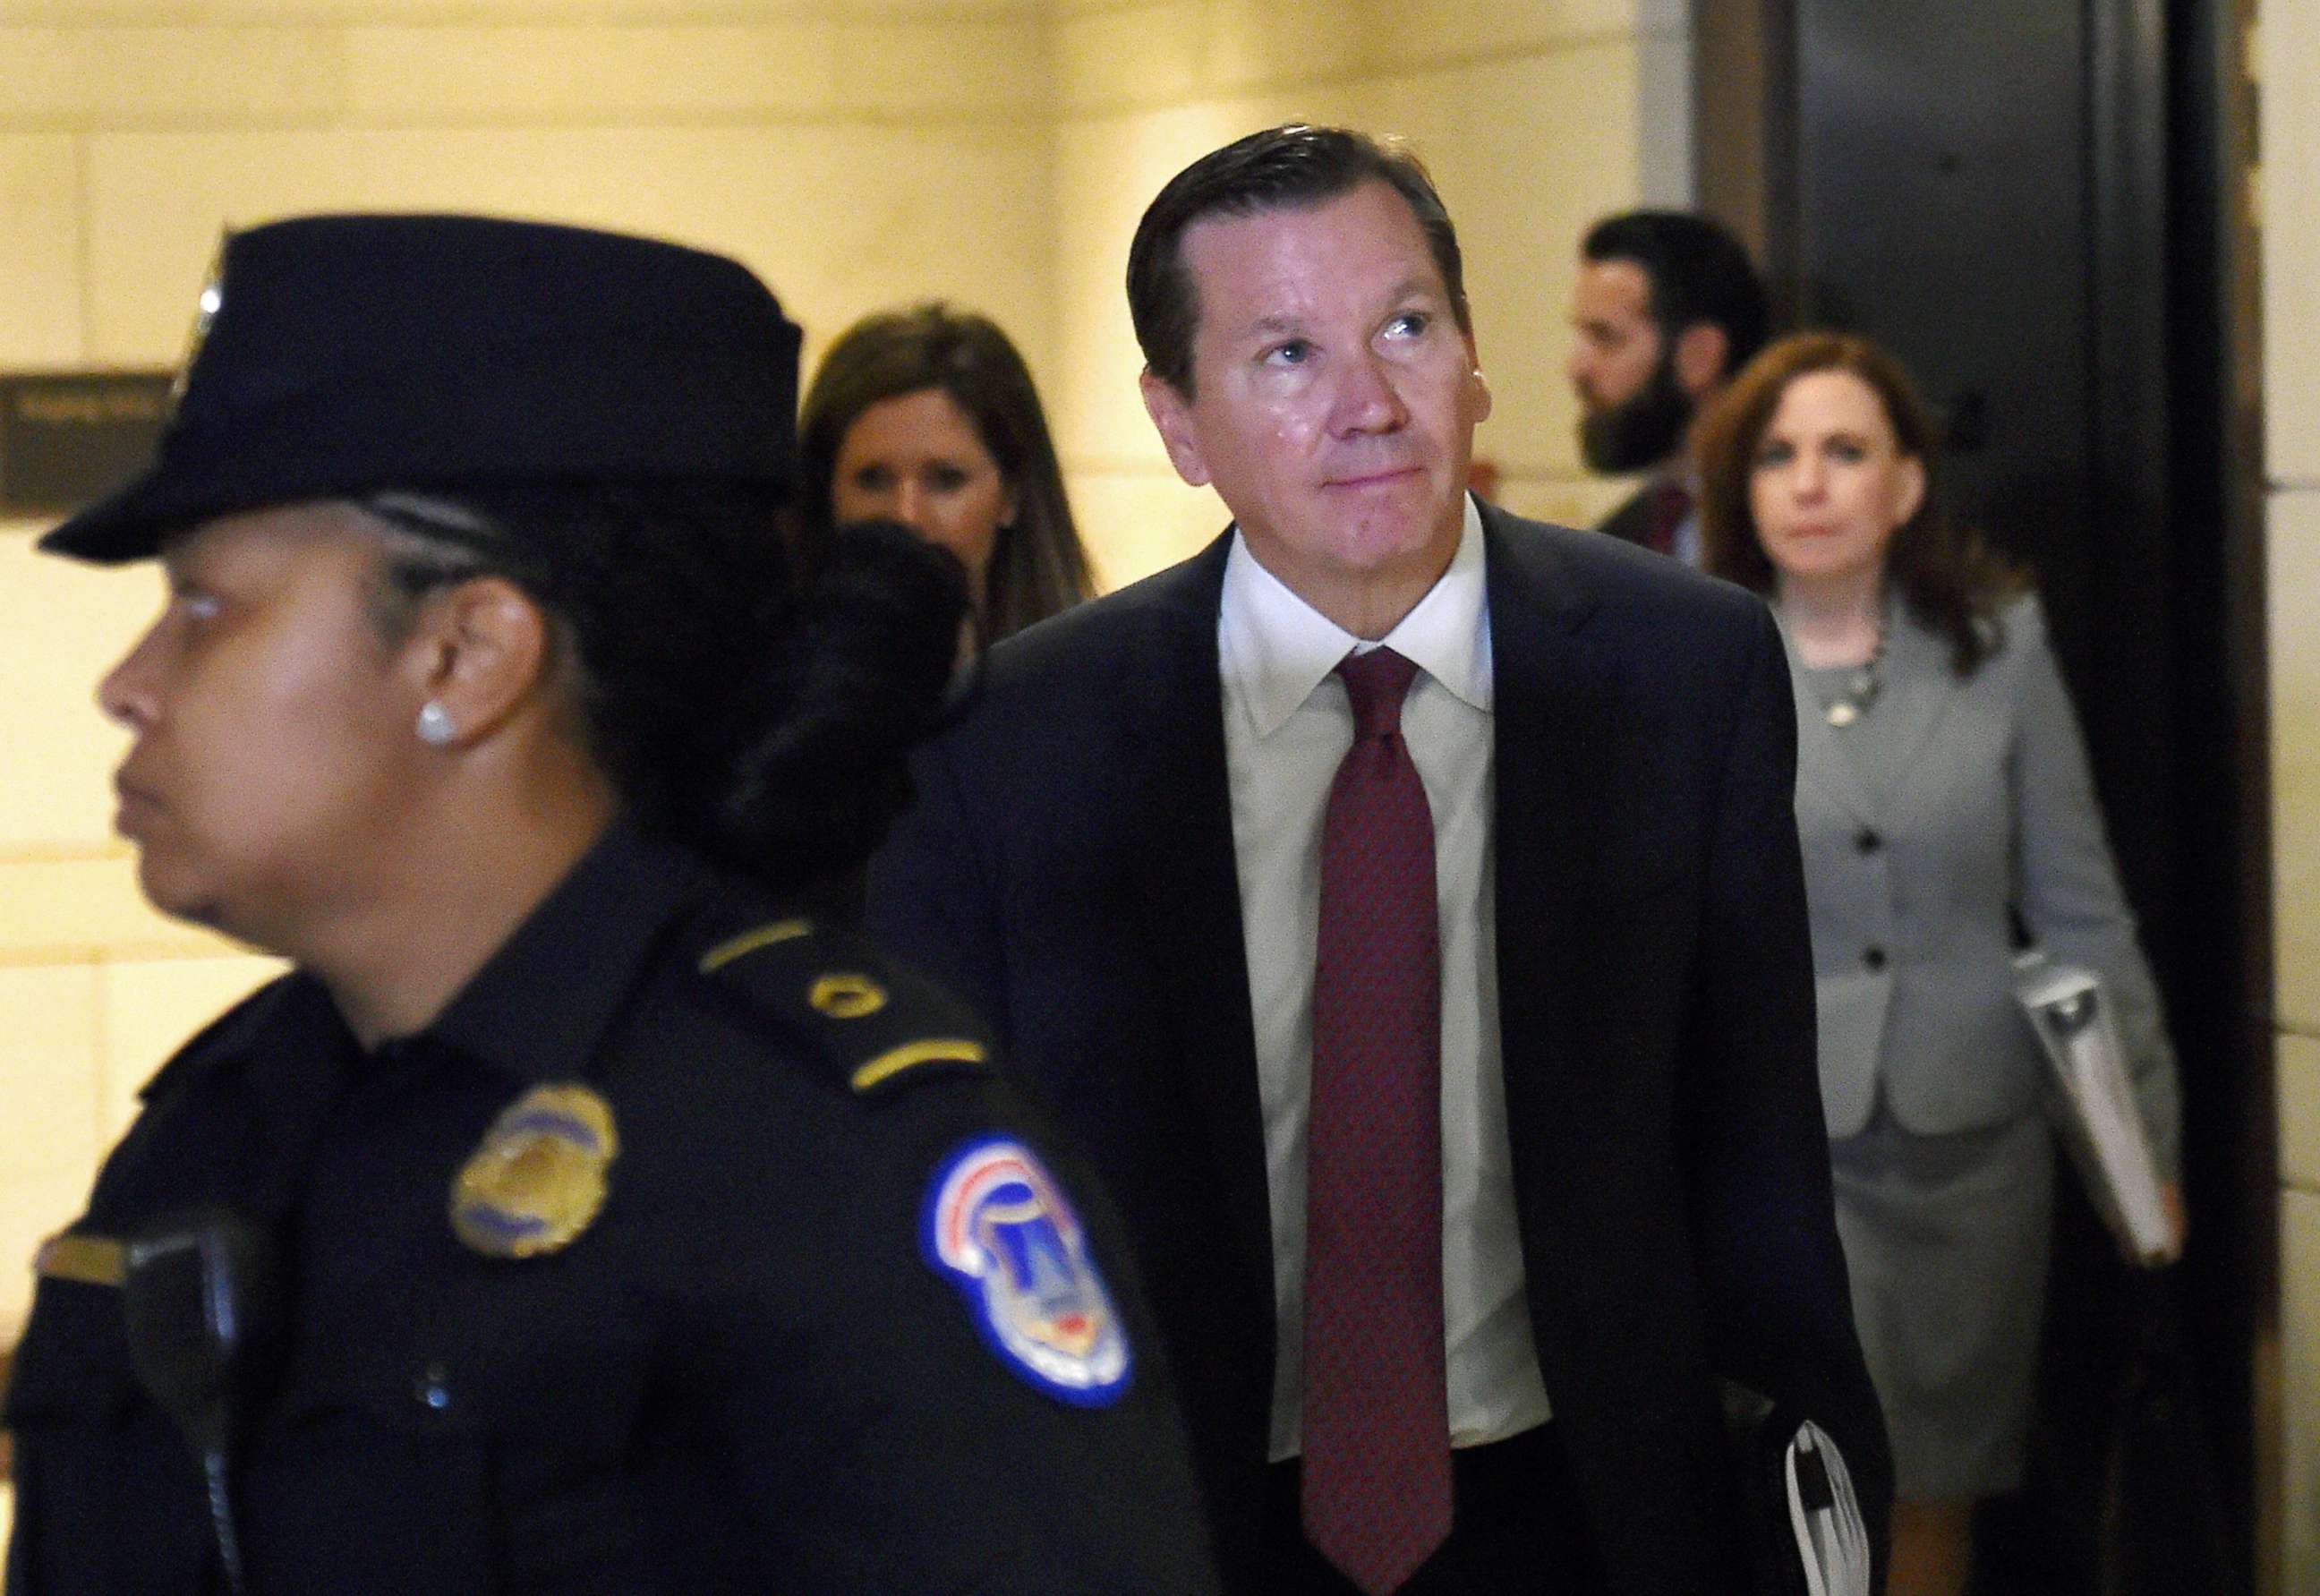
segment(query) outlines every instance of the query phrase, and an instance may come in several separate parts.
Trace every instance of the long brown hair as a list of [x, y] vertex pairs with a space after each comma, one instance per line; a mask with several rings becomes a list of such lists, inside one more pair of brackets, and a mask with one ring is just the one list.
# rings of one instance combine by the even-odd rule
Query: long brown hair
[[800, 423], [801, 488], [799, 502], [804, 558], [810, 569], [832, 532], [831, 497], [836, 463], [845, 435], [863, 413], [879, 402], [931, 389], [945, 393], [964, 412], [1016, 500], [1017, 514], [994, 544], [981, 603], [983, 631], [992, 642], [1092, 596], [1093, 574], [1073, 517], [1048, 426], [1029, 370], [1005, 333], [986, 317], [932, 301], [904, 311], [871, 314], [845, 331], [827, 352], [802, 402]]
[[1806, 331], [1773, 341], [1741, 371], [1702, 419], [1695, 450], [1701, 485], [1700, 519], [1706, 568], [1766, 595], [1775, 589], [1775, 572], [1757, 533], [1750, 502], [1750, 481], [1761, 440], [1790, 383], [1806, 375], [1835, 370], [1858, 377], [1878, 396], [1900, 452], [1921, 463], [1926, 485], [1915, 513], [1894, 532], [1884, 555], [1886, 581], [1921, 622], [1944, 636], [1951, 645], [1953, 667], [1960, 676], [1971, 675], [2002, 642], [1997, 611], [2027, 585], [2024, 575], [1996, 553], [1976, 532], [1957, 527], [1945, 514], [1938, 490], [1938, 435], [1908, 375], [1890, 354], [1863, 338], [1835, 332]]

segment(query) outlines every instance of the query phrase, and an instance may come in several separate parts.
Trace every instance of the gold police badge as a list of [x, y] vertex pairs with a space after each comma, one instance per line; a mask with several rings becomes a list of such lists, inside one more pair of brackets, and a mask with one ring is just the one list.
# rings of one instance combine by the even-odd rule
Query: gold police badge
[[477, 1151], [459, 1171], [451, 1186], [449, 1217], [461, 1242], [488, 1257], [524, 1258], [558, 1251], [580, 1235], [595, 1218], [607, 1192], [607, 1172], [619, 1149], [612, 1112], [601, 1096], [584, 1084], [560, 1082], [535, 1087], [496, 1118]]

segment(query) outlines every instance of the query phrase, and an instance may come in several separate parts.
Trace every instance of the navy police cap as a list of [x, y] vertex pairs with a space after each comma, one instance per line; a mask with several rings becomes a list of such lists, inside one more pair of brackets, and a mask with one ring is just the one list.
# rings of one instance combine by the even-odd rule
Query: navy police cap
[[473, 216], [339, 214], [291, 219], [227, 235], [174, 412], [149, 470], [44, 536], [42, 549], [108, 564], [150, 557], [171, 530], [226, 512], [385, 489], [514, 484], [536, 480], [718, 478], [787, 485], [793, 481], [798, 333], [765, 286], [736, 260], [671, 243], [578, 228]]

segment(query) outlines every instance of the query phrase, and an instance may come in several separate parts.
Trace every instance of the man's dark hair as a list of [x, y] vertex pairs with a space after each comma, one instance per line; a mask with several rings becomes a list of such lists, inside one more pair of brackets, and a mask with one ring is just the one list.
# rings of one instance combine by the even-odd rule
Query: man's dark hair
[[1464, 286], [1462, 256], [1451, 220], [1422, 162], [1403, 145], [1346, 129], [1290, 124], [1250, 134], [1193, 162], [1167, 184], [1142, 216], [1129, 251], [1126, 286], [1135, 331], [1150, 372], [1188, 399], [1194, 394], [1193, 349], [1200, 316], [1196, 288], [1181, 253], [1185, 232], [1201, 219], [1319, 204], [1373, 181], [1388, 184], [1408, 203], [1445, 284], [1457, 326], [1471, 333], [1471, 317]]
[[1641, 268], [1648, 284], [1649, 312], [1669, 346], [1691, 325], [1708, 322], [1723, 330], [1728, 346], [1722, 375], [1728, 377], [1752, 359], [1769, 337], [1770, 313], [1765, 288], [1742, 245], [1718, 224], [1704, 217], [1685, 212], [1643, 210], [1607, 217], [1590, 230], [1581, 244], [1581, 258], [1591, 263], [1630, 260]]

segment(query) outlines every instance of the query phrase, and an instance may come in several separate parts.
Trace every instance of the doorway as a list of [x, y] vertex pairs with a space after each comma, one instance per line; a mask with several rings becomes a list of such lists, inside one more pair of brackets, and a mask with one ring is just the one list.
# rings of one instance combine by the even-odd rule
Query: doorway
[[[2243, 0], [1976, 0], [1972, 5], [1897, 6], [1876, 0], [1696, 0], [1696, 144], [1701, 203], [1757, 250], [1786, 322], [1862, 331], [1899, 354], [1944, 421], [1952, 509], [2035, 571], [2086, 733], [2114, 848], [2168, 1005], [2184, 1075], [2186, 1177], [2194, 1244], [2175, 1281], [2234, 1534], [2225, 1590], [2256, 1590], [2267, 1418], [2260, 1348], [2274, 1320], [2276, 1231], [2260, 487], [2250, 227], [2241, 198], [2251, 92], [2240, 77]], [[1982, 1591], [2092, 1596], [2107, 1429], [2143, 1316], [2142, 1286], [2114, 1261], [2098, 1223], [2065, 1180], [2038, 1444], [2029, 1488], [1984, 1515]]]

